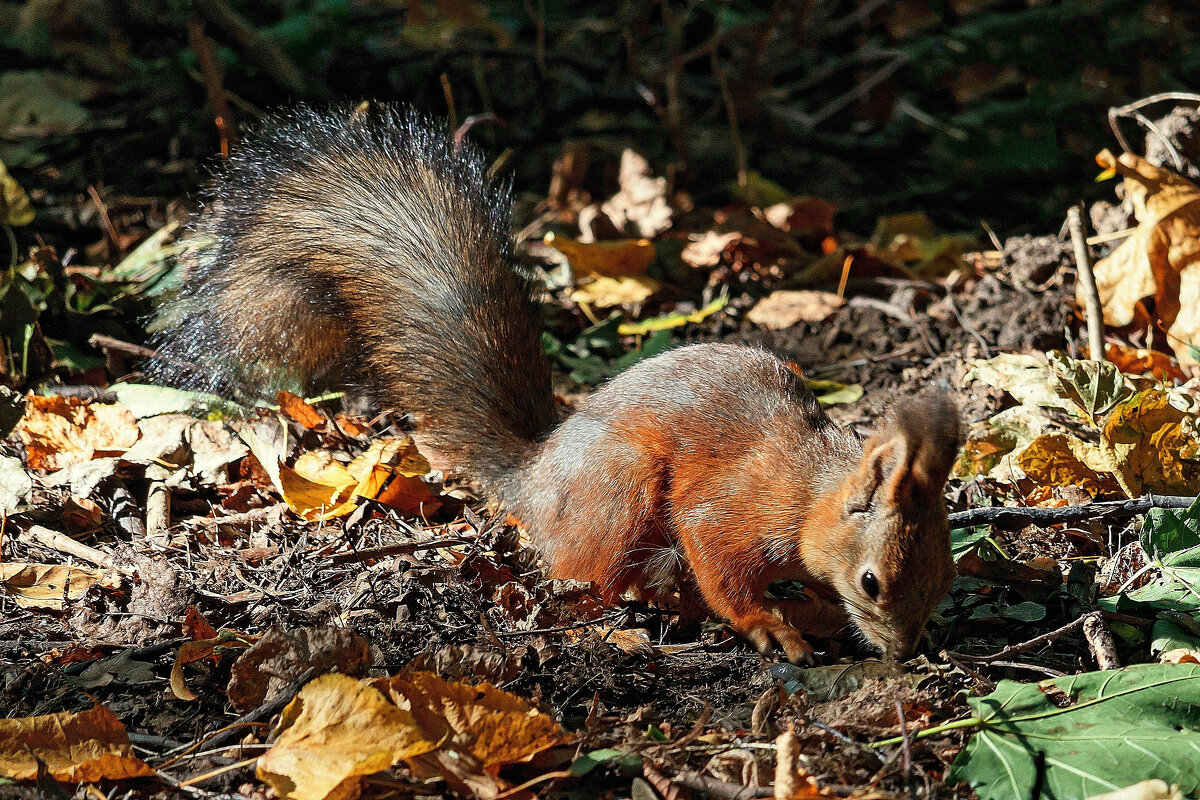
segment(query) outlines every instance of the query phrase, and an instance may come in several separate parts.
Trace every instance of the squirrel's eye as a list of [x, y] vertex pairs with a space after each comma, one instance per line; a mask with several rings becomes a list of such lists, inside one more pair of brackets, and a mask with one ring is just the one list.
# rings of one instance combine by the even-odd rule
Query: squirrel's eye
[[861, 584], [863, 590], [872, 601], [877, 600], [879, 595], [880, 589], [878, 581], [872, 571], [868, 570], [861, 575]]

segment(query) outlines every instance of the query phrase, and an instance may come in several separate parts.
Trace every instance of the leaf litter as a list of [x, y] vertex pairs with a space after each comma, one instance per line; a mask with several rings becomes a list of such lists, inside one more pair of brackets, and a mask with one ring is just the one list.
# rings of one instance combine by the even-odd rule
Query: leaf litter
[[[1070, 526], [986, 526], [954, 532], [960, 578], [935, 615], [922, 655], [903, 667], [877, 662], [852, 642], [821, 641], [826, 664], [812, 669], [769, 667], [714, 620], [700, 622], [636, 604], [604, 609], [585, 586], [544, 580], [520, 530], [476, 500], [470, 487], [434, 473], [397, 419], [341, 398], [311, 399], [286, 391], [254, 409], [211, 395], [126, 383], [112, 387], [118, 403], [30, 395], [8, 460], [1, 602], [18, 616], [0, 621], [0, 644], [19, 669], [4, 667], [0, 701], [22, 737], [49, 724], [62, 732], [36, 753], [56, 781], [105, 784], [144, 774], [160, 787], [194, 779], [208, 791], [271, 792], [296, 798], [375, 796], [401, 787], [487, 798], [565, 790], [619, 796], [641, 779], [662, 796], [684, 796], [687, 774], [734, 787], [771, 785], [787, 734], [804, 766], [798, 796], [871, 796], [871, 786], [902, 794], [917, 771], [947, 796], [1021, 794], [1080, 797], [1154, 777], [1185, 793], [1196, 788], [1191, 774], [1153, 760], [1110, 774], [1095, 750], [1070, 751], [1074, 729], [1152, 749], [1171, 725], [1181, 748], [1196, 732], [1191, 696], [1200, 642], [1197, 509], [1152, 510], [1142, 525], [1104, 518]], [[1050, 507], [1146, 494], [1197, 494], [1197, 377], [1186, 353], [1124, 327], [1100, 364], [1080, 358], [1066, 248], [1053, 238], [1008, 240], [998, 252], [978, 252], [977, 239], [941, 231], [920, 212], [884, 217], [866, 240], [837, 229], [834, 206], [748, 175], [739, 206], [695, 208], [631, 152], [620, 162], [618, 194], [528, 230], [526, 253], [548, 276], [553, 320], [545, 338], [565, 404], [638, 360], [682, 341], [704, 338], [765, 344], [788, 357], [840, 423], [864, 429], [887, 401], [933, 379], [953, 384], [974, 424], [949, 499], [956, 510], [990, 503]], [[1098, 270], [1110, 305], [1153, 297], [1159, 315], [1171, 310], [1169, 272], [1151, 259], [1159, 283], [1125, 287], [1118, 246]], [[119, 279], [152, 291], [169, 278], [176, 245], [168, 231], [126, 259]], [[1098, 672], [1081, 619], [1098, 608], [1127, 661], [1163, 660], [1126, 671]], [[1163, 211], [1162, 188], [1145, 193], [1143, 247], [1186, 235], [1187, 201]], [[165, 530], [148, 531], [154, 489], [168, 497]], [[66, 529], [65, 539], [27, 535], [33, 522]], [[29, 750], [5, 776], [30, 781]], [[1177, 314], [1160, 318], [1172, 342], [1181, 337]], [[228, 703], [244, 726], [230, 739]], [[1088, 705], [1111, 684], [1123, 694]], [[1177, 185], [1132, 162], [1139, 176]]]

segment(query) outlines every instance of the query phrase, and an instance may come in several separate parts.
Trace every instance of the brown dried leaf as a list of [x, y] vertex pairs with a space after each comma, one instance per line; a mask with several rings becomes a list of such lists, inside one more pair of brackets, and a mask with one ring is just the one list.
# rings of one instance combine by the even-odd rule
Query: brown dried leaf
[[622, 154], [618, 177], [620, 191], [601, 205], [601, 210], [611, 221], [617, 230], [647, 238], [655, 236], [671, 227], [673, 212], [667, 202], [667, 180], [662, 177], [653, 177], [649, 163], [645, 158], [631, 150], [627, 149]]
[[1176, 405], [1188, 405], [1182, 397], [1158, 390], [1148, 390], [1137, 394], [1117, 406], [1105, 422], [1102, 432], [1102, 440], [1112, 455], [1117, 479], [1130, 497], [1137, 497], [1146, 492], [1181, 495], [1194, 495], [1200, 492], [1200, 430], [1200, 421], [1194, 408], [1184, 411]]
[[627, 276], [643, 276], [656, 257], [656, 250], [648, 239], [625, 239], [592, 243], [586, 243], [550, 233], [545, 236], [544, 243], [562, 253], [567, 259], [575, 275], [580, 278], [590, 276], [617, 278]]
[[99, 458], [119, 455], [129, 449], [140, 437], [137, 421], [125, 407], [119, 404], [88, 403], [75, 398], [29, 395], [25, 415], [18, 427], [20, 437], [25, 446], [28, 466], [35, 469], [55, 470]]
[[104, 706], [98, 705], [84, 712], [68, 712], [24, 718], [0, 719], [0, 776], [15, 780], [34, 780], [38, 774], [38, 761], [45, 763], [49, 773], [55, 780], [76, 783], [154, 776], [155, 771], [135, 756], [124, 727], [115, 715]]
[[824, 321], [846, 302], [834, 293], [810, 290], [777, 290], [757, 302], [747, 315], [747, 319], [754, 323], [770, 329], [784, 329], [795, 325], [801, 321], [815, 323]]
[[114, 571], [61, 565], [10, 562], [0, 564], [0, 587], [21, 607], [63, 610], [66, 600], [76, 600], [83, 597], [97, 583], [106, 588], [114, 588], [120, 584], [120, 575]]
[[258, 707], [286, 688], [311, 667], [323, 673], [336, 669], [344, 675], [358, 676], [365, 673], [371, 664], [370, 648], [366, 640], [348, 629], [326, 626], [301, 628], [285, 632], [275, 628], [268, 629], [255, 644], [240, 655], [232, 667], [227, 695], [236, 710], [244, 712]]
[[325, 421], [324, 417], [304, 399], [290, 392], [280, 390], [277, 394], [277, 402], [283, 414], [294, 420], [306, 429], [314, 429], [322, 426]]

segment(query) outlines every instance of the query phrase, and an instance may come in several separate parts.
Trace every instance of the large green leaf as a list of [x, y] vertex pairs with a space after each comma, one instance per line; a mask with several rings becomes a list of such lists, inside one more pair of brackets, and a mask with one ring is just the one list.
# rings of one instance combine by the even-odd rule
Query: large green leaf
[[1077, 800], [1155, 777], [1176, 785], [1188, 796], [1200, 786], [1200, 665], [1151, 664], [1116, 670], [1079, 674], [1031, 685], [1002, 680], [993, 694], [969, 700], [980, 728], [953, 764], [948, 781], [969, 781], [981, 800], [1031, 798], [1036, 786], [1045, 800]]
[[1200, 612], [1200, 499], [1189, 508], [1182, 510], [1152, 509], [1148, 513], [1140, 535], [1140, 541], [1149, 561], [1146, 572], [1151, 576], [1151, 581], [1120, 596], [1101, 599], [1101, 606], [1112, 609], [1133, 610], [1149, 608], [1167, 611]]

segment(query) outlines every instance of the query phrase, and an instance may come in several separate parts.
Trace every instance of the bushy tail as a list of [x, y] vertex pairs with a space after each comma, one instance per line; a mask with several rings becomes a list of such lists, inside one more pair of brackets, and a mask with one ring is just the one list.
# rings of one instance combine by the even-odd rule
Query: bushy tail
[[226, 390], [239, 385], [275, 389], [281, 372], [312, 386], [334, 383], [362, 383], [386, 404], [416, 416], [424, 445], [437, 464], [462, 469], [502, 496], [532, 443], [553, 424], [554, 406], [531, 281], [517, 272], [510, 261], [509, 190], [488, 177], [481, 156], [468, 145], [457, 149], [444, 129], [419, 115], [386, 107], [318, 112], [304, 107], [269, 121], [260, 135], [235, 154], [221, 171], [208, 206], [194, 228], [187, 289], [159, 314], [164, 331], [154, 372], [163, 380]]

